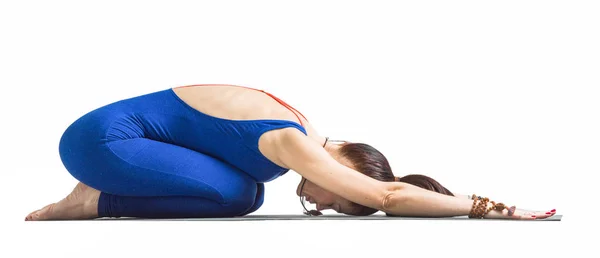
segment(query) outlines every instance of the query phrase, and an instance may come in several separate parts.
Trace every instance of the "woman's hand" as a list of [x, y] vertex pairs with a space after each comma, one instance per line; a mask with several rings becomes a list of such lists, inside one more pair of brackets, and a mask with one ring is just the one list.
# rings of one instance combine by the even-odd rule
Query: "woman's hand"
[[507, 219], [524, 220], [528, 220], [543, 219], [551, 217], [557, 213], [555, 209], [547, 211], [533, 211], [521, 209], [517, 208], [512, 216], [508, 216], [508, 210], [504, 209], [505, 210], [499, 211], [493, 210], [484, 216], [484, 219]]

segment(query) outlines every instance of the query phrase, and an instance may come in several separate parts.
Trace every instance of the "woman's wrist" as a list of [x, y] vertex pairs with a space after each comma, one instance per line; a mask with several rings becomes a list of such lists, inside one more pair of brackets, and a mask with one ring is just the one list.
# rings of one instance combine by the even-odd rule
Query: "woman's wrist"
[[[515, 206], [510, 207], [502, 203], [498, 203], [486, 197], [478, 196], [474, 194], [469, 197], [473, 200], [471, 210], [469, 214], [469, 218], [481, 219], [486, 218], [498, 218], [509, 217], [513, 215], [516, 210]], [[504, 210], [508, 210], [505, 214]]]

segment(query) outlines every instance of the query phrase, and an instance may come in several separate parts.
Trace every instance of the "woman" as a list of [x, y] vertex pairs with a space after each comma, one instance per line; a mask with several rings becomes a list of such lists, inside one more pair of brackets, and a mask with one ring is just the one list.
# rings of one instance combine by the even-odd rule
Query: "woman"
[[67, 170], [80, 182], [66, 198], [29, 214], [25, 220], [89, 219], [108, 217], [173, 218], [242, 216], [256, 211], [263, 204], [264, 184], [292, 170], [300, 174], [302, 179], [297, 189], [297, 195], [317, 205], [317, 210], [305, 213], [318, 215], [320, 210], [331, 209], [347, 215], [369, 215], [381, 210], [390, 216], [427, 216], [432, 217], [468, 215], [473, 218], [525, 219], [545, 218], [554, 215], [555, 211], [528, 211], [506, 206], [483, 198], [458, 198], [431, 178], [419, 175], [411, 175], [401, 178], [395, 178], [385, 156], [367, 144], [345, 142], [335, 143], [320, 135], [303, 115], [285, 102], [264, 91], [242, 86], [218, 84], [203, 84], [176, 87], [123, 100], [101, 107], [82, 116], [67, 128], [60, 140], [59, 151], [61, 159]]

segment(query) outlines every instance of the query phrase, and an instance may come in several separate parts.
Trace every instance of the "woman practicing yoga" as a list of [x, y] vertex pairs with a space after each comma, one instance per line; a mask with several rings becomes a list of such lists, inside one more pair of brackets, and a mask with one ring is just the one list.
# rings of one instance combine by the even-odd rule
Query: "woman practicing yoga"
[[395, 177], [385, 156], [367, 144], [342, 141], [330, 141], [327, 137], [321, 136], [301, 113], [275, 96], [264, 91], [242, 86], [219, 84], [202, 84], [176, 87], [118, 101], [91, 111], [75, 121], [65, 131], [60, 140], [59, 149], [60, 158], [70, 174], [80, 182], [66, 198], [27, 215], [25, 220], [91, 219], [106, 217], [174, 218], [230, 217], [247, 215], [259, 209], [263, 203], [265, 183], [275, 179], [292, 170], [303, 176], [296, 190], [304, 206], [303, 198], [316, 205], [317, 210], [305, 211], [307, 215], [320, 215], [320, 210], [331, 209], [347, 215], [365, 216], [380, 211], [392, 216], [445, 217], [467, 215], [471, 218], [521, 219], [543, 219], [554, 215], [556, 211], [529, 211], [474, 195], [455, 195], [434, 180], [424, 175], [411, 175]]

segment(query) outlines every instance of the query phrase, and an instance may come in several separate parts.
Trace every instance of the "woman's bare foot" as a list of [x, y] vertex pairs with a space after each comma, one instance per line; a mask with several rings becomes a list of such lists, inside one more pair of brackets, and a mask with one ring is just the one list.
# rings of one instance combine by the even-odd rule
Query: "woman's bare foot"
[[65, 220], [88, 219], [98, 218], [97, 207], [100, 194], [101, 192], [82, 183], [78, 183], [72, 192], [66, 197], [60, 201], [46, 206], [29, 214], [25, 219], [26, 221], [45, 220]]

